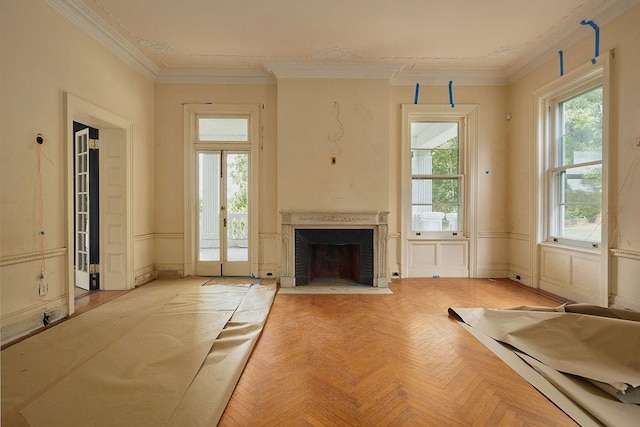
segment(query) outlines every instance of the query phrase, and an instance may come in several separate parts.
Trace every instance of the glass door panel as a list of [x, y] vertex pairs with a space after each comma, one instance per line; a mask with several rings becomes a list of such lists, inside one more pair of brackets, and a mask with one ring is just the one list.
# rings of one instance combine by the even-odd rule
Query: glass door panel
[[248, 235], [249, 228], [248, 217], [248, 154], [244, 153], [226, 154], [226, 192], [227, 208], [226, 212], [227, 218], [227, 261], [248, 261]]
[[198, 210], [199, 214], [198, 253], [198, 261], [214, 261], [219, 263], [221, 260], [221, 241], [220, 226], [221, 222], [220, 213], [221, 202], [220, 191], [220, 177], [221, 153], [200, 152], [198, 155], [198, 199], [199, 203]]
[[249, 251], [249, 175], [249, 156], [248, 152], [202, 151], [197, 153], [198, 179], [198, 255], [196, 271], [198, 275], [209, 276], [242, 276], [250, 274]]

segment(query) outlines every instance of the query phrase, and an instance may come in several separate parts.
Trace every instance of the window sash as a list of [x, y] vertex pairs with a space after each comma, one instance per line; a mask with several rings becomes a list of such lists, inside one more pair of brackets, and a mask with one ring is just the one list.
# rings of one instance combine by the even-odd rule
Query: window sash
[[[596, 79], [571, 90], [560, 94], [547, 103], [547, 118], [549, 133], [547, 137], [548, 152], [550, 153], [548, 169], [549, 194], [548, 199], [548, 226], [547, 241], [577, 246], [597, 248], [601, 240], [602, 196], [603, 142], [604, 129], [600, 123], [600, 141], [594, 141], [600, 149], [599, 153], [595, 150], [587, 150], [582, 153], [576, 151], [570, 160], [565, 154], [567, 137], [565, 130], [565, 107], [567, 102], [603, 86], [601, 79]], [[590, 192], [584, 175], [596, 169], [600, 171], [599, 190]], [[578, 195], [583, 198], [597, 197], [599, 201], [587, 200], [577, 200]], [[577, 130], [581, 131], [588, 128], [584, 127]], [[593, 148], [588, 143], [586, 148]], [[587, 213], [581, 216], [578, 212]], [[575, 181], [570, 185], [569, 181]]]
[[[414, 117], [409, 120], [407, 130], [410, 137], [409, 152], [411, 160], [409, 164], [409, 183], [410, 191], [408, 227], [412, 237], [439, 238], [450, 238], [462, 234], [464, 209], [464, 157], [465, 137], [464, 128], [466, 120], [462, 117], [439, 117], [434, 115], [427, 117]], [[433, 124], [434, 126], [424, 132], [432, 132], [419, 142], [415, 134], [419, 124]], [[441, 161], [436, 164], [432, 163], [432, 159], [439, 156]], [[455, 143], [449, 142], [455, 137]], [[433, 188], [434, 183], [438, 189]]]

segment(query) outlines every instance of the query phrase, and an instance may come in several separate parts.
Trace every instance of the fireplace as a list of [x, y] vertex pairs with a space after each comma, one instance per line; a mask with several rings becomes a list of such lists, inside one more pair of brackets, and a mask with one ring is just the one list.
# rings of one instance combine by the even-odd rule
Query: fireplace
[[294, 211], [282, 211], [282, 259], [280, 281], [281, 287], [291, 287], [308, 284], [317, 279], [338, 279], [371, 286], [388, 287], [387, 265], [387, 212], [328, 212]]
[[314, 279], [338, 279], [373, 286], [373, 263], [374, 259], [373, 242], [373, 229], [345, 229], [339, 228], [319, 229], [309, 229], [297, 228], [295, 232], [295, 285], [313, 284]]

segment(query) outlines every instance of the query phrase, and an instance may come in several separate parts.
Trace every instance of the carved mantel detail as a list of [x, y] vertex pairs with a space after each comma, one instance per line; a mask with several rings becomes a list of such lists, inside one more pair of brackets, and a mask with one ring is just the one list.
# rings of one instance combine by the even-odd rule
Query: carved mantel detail
[[294, 234], [296, 228], [369, 228], [374, 230], [374, 286], [383, 287], [388, 287], [387, 263], [388, 217], [388, 212], [380, 211], [338, 211], [334, 212], [322, 211], [303, 211], [283, 210], [281, 212], [282, 259], [280, 283], [282, 287], [295, 287], [295, 275], [293, 269], [295, 254], [295, 239]]

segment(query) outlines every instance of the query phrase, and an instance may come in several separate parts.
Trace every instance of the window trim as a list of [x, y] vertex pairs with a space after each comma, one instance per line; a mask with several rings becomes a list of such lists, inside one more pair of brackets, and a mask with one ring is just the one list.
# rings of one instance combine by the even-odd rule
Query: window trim
[[[536, 145], [536, 165], [537, 173], [533, 175], [537, 194], [534, 223], [536, 232], [536, 243], [545, 243], [570, 247], [599, 250], [607, 240], [606, 214], [608, 205], [607, 185], [608, 181], [609, 121], [609, 103], [608, 64], [607, 55], [603, 55], [595, 65], [589, 63], [557, 79], [534, 93], [534, 99], [537, 106], [535, 121], [537, 125]], [[558, 236], [554, 229], [558, 214], [553, 211], [555, 192], [552, 186], [554, 184], [552, 174], [560, 170], [566, 170], [567, 166], [558, 166], [556, 149], [557, 145], [552, 139], [556, 134], [555, 130], [559, 126], [556, 108], [558, 104], [572, 97], [588, 91], [599, 86], [603, 86], [602, 153], [602, 160], [595, 163], [602, 164], [602, 193], [601, 208], [602, 214], [601, 233], [599, 242], [584, 241]]]
[[[401, 170], [402, 188], [401, 209], [403, 234], [406, 240], [451, 240], [467, 238], [475, 231], [474, 199], [471, 195], [475, 192], [475, 183], [468, 177], [472, 176], [475, 163], [471, 159], [475, 158], [475, 150], [477, 135], [477, 104], [456, 104], [454, 109], [448, 104], [402, 104], [402, 165]], [[459, 176], [461, 176], [461, 190], [459, 219], [460, 231], [442, 231], [422, 232], [418, 235], [411, 230], [411, 217], [412, 213], [411, 204], [411, 131], [410, 126], [412, 122], [459, 122]]]

